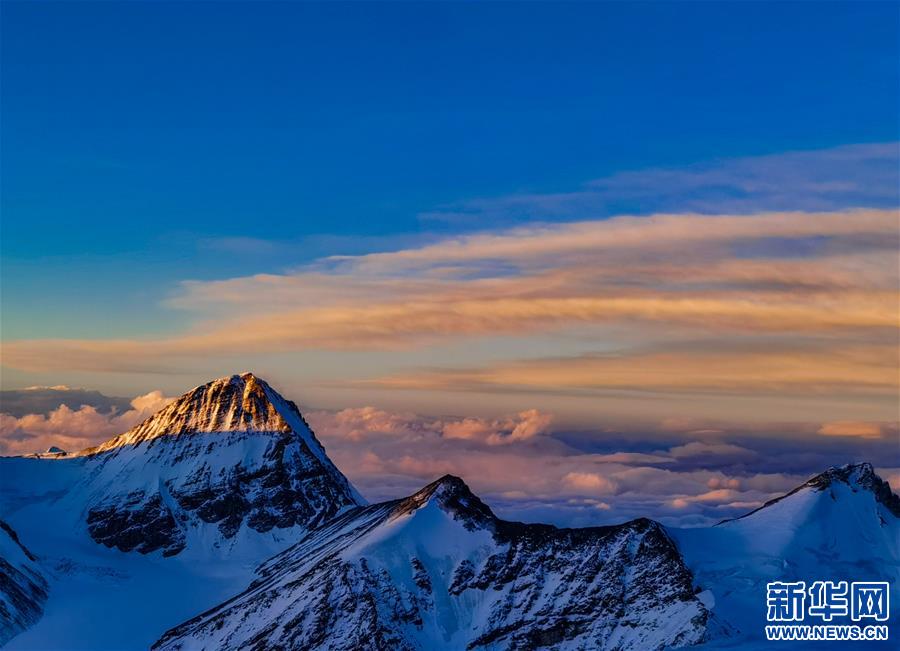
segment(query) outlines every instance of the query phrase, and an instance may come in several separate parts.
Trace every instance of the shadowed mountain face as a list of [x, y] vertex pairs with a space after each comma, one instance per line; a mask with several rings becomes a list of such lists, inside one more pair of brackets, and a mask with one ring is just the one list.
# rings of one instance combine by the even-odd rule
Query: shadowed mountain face
[[328, 520], [344, 509], [364, 502], [330, 460], [293, 403], [284, 399], [263, 381], [248, 373], [220, 379], [192, 390], [125, 434], [81, 453], [91, 485], [87, 522], [90, 535], [98, 542], [125, 551], [179, 553], [188, 543], [192, 528], [215, 523], [222, 538], [232, 539], [243, 525], [262, 534], [274, 528], [312, 527]]
[[[167, 628], [241, 590], [251, 578], [253, 568], [309, 531], [366, 502], [332, 463], [296, 407], [259, 378], [247, 373], [219, 379], [193, 389], [133, 429], [99, 446], [69, 456], [0, 457], [0, 513], [34, 554], [35, 576], [29, 577], [4, 549], [1, 595], [17, 608], [20, 633], [11, 644], [32, 648], [146, 648]], [[42, 597], [48, 595], [53, 610], [39, 621]]]
[[47, 596], [47, 581], [35, 557], [20, 541], [16, 532], [4, 521], [0, 519], [0, 647], [21, 631], [32, 625], [40, 619]]
[[241, 595], [166, 634], [155, 647], [162, 650], [191, 649], [482, 649], [592, 648], [651, 649], [696, 644], [707, 637], [710, 614], [692, 591], [692, 577], [660, 524], [641, 519], [618, 526], [563, 530], [547, 525], [530, 525], [499, 520], [458, 478], [447, 476], [405, 499], [357, 509], [319, 529], [259, 568], [260, 579]]

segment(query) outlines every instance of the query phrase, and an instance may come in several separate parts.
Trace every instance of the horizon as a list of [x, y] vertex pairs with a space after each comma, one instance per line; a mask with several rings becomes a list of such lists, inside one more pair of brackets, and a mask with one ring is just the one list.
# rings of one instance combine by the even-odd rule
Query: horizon
[[621, 521], [634, 514], [695, 526], [738, 514], [834, 464], [869, 459], [893, 486], [900, 484], [900, 323], [900, 219], [899, 28], [892, 3], [710, 3], [466, 4], [218, 3], [51, 3], [3, 2], [0, 125], [0, 455], [89, 447], [126, 430], [185, 390], [238, 368], [251, 368], [304, 410], [338, 465], [375, 500], [406, 494], [425, 478], [449, 473], [475, 478], [473, 486], [510, 517], [582, 525]]
[[[602, 493], [604, 501], [585, 497], [573, 506], [571, 496], [565, 505], [560, 505], [557, 498], [530, 498], [524, 504], [481, 477], [467, 478], [463, 465], [447, 472], [418, 468], [413, 472], [399, 472], [379, 467], [376, 472], [360, 472], [358, 431], [349, 434], [339, 426], [339, 417], [347, 412], [307, 411], [299, 407], [305, 423], [318, 438], [339, 469], [371, 504], [405, 498], [448, 476], [462, 479], [502, 519], [535, 523], [544, 522], [561, 527], [611, 525], [644, 518], [657, 520], [669, 527], [706, 527], [748, 515], [802, 486], [812, 479], [836, 469], [860, 466], [869, 467], [895, 490], [900, 483], [900, 474], [889, 467], [879, 467], [868, 459], [850, 458], [841, 461], [842, 451], [834, 451], [831, 462], [816, 469], [811, 464], [805, 475], [800, 471], [769, 474], [766, 488], [756, 491], [757, 501], [747, 501], [728, 504], [724, 511], [719, 503], [711, 510], [685, 512], [694, 496], [667, 492], [656, 505], [643, 494], [637, 506], [618, 493], [614, 473], [609, 478], [588, 473], [568, 473], [562, 480], [586, 484], [592, 494]], [[247, 370], [217, 378], [191, 388], [178, 397], [155, 396], [148, 404], [124, 412], [113, 398], [99, 393], [89, 397], [99, 401], [87, 409], [108, 409], [106, 415], [98, 415], [102, 422], [116, 425], [121, 429], [94, 436], [87, 447], [61, 450], [70, 458], [91, 450], [98, 444], [110, 441], [152, 419], [168, 406], [197, 390], [224, 381], [245, 380], [248, 375], [263, 382], [278, 394], [278, 389], [253, 372]], [[708, 473], [710, 494], [739, 488], [740, 483], [722, 476], [721, 471]], [[49, 387], [34, 386], [21, 391], [0, 391], [6, 399], [23, 392], [57, 392], [64, 401], [68, 392], [82, 393], [77, 389], [63, 386]], [[542, 453], [546, 452], [546, 441], [564, 439], [566, 433], [544, 432], [545, 441], [535, 440], [529, 441]], [[661, 457], [668, 451], [656, 450], [656, 459], [638, 452], [635, 460], [651, 464], [678, 460]], [[491, 436], [498, 438], [509, 437], [516, 426], [495, 423]], [[472, 419], [440, 422], [442, 428], [453, 427]], [[49, 449], [20, 453], [26, 456], [38, 456]], [[605, 513], [584, 515], [585, 510], [594, 511], [598, 509]], [[728, 452], [746, 452], [750, 450], [734, 447]], [[825, 463], [826, 456], [810, 463]], [[62, 443], [57, 436], [47, 440]], [[324, 426], [316, 435], [317, 424]], [[727, 493], [721, 496], [730, 498], [735, 495]], [[55, 452], [47, 458], [57, 458]]]

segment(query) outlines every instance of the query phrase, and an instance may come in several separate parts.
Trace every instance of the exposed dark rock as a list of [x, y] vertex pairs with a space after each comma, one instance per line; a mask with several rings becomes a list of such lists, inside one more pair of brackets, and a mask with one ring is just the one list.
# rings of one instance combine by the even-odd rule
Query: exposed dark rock
[[[658, 649], [704, 641], [711, 615], [694, 593], [692, 577], [662, 526], [645, 518], [616, 526], [574, 529], [500, 521], [458, 478], [447, 476], [405, 499], [355, 509], [332, 520], [259, 568], [260, 579], [242, 594], [166, 633], [153, 648], [168, 651], [183, 649], [430, 649], [427, 640], [435, 639], [462, 649], [551, 649], [566, 643], [573, 648]], [[454, 564], [446, 555], [447, 545], [463, 554]], [[397, 560], [405, 555], [410, 563], [404, 570]]]
[[97, 542], [127, 552], [133, 550], [144, 554], [161, 549], [165, 557], [179, 553], [185, 546], [184, 533], [169, 510], [162, 502], [158, 494], [148, 496], [143, 493], [131, 493], [123, 504], [106, 507], [92, 508], [88, 513], [87, 522], [90, 535]]
[[43, 613], [43, 607], [48, 595], [48, 584], [39, 567], [33, 554], [23, 545], [15, 531], [6, 522], [0, 521], [0, 647], [16, 635], [38, 621]]
[[[187, 529], [205, 524], [215, 524], [224, 540], [232, 539], [244, 525], [262, 534], [276, 528], [312, 528], [334, 517], [340, 511], [363, 501], [329, 459], [293, 403], [286, 400], [251, 373], [218, 380], [192, 390], [131, 431], [83, 453], [94, 484], [106, 482], [107, 488], [88, 510], [88, 529], [95, 541], [125, 551], [177, 553], [184, 549]], [[142, 486], [126, 492], [119, 487], [134, 484], [140, 477]]]

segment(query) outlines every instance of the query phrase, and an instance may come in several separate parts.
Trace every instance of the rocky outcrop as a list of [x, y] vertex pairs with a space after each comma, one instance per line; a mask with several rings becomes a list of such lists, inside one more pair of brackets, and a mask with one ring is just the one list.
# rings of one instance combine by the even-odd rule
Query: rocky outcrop
[[23, 545], [15, 531], [5, 522], [0, 519], [0, 647], [20, 632], [37, 622], [43, 614], [43, 607], [48, 595], [48, 584], [33, 554]]
[[692, 590], [692, 579], [672, 541], [659, 524], [642, 518], [619, 526], [571, 529], [507, 522], [499, 519], [457, 478], [447, 476], [405, 499], [353, 510], [311, 534], [261, 567], [258, 581], [236, 598], [166, 633], [154, 648], [169, 651], [180, 649], [530, 649], [553, 648], [657, 649], [694, 644], [704, 640], [711, 615]]

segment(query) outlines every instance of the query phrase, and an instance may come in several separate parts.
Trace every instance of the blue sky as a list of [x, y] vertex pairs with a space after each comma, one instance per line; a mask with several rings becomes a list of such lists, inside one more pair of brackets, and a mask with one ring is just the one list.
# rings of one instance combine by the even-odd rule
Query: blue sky
[[[616, 172], [710, 160], [897, 139], [897, 9], [891, 3], [800, 3], [392, 4], [217, 3], [39, 3], [4, 2], [3, 7], [2, 128], [4, 337], [139, 335], [181, 327], [185, 316], [158, 308], [177, 280], [228, 278], [239, 264], [245, 272], [272, 272], [328, 254], [380, 250], [474, 225], [422, 218], [442, 205], [484, 197], [561, 191]], [[218, 239], [249, 238], [295, 242], [291, 248], [245, 247], [237, 260]], [[474, 226], [488, 229], [499, 219], [495, 216]]]
[[651, 514], [667, 522], [712, 523], [782, 493], [832, 463], [872, 459], [895, 486], [900, 480], [897, 436], [900, 203], [900, 38], [896, 3], [318, 3], [2, 2], [0, 86], [0, 290], [0, 399], [0, 453], [26, 453], [52, 446], [82, 450], [132, 426], [190, 387], [250, 369], [301, 405], [338, 464], [372, 499], [399, 496], [448, 471], [462, 476], [512, 516], [586, 525]]

